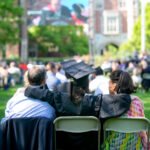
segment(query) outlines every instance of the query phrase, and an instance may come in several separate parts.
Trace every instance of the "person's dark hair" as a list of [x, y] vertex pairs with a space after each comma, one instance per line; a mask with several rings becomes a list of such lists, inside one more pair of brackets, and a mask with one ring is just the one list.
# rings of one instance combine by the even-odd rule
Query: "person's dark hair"
[[46, 71], [44, 67], [37, 66], [33, 66], [28, 72], [28, 80], [31, 86], [32, 85], [41, 85], [44, 80], [46, 75]]
[[50, 64], [51, 70], [56, 68], [54, 63], [52, 61]]
[[51, 70], [52, 71], [54, 69], [56, 69], [56, 67], [54, 63], [52, 62], [48, 62], [50, 63], [47, 63], [46, 67], [47, 71]]
[[102, 71], [101, 67], [98, 67], [94, 70], [96, 70], [96, 75], [103, 75], [103, 69]]
[[85, 94], [85, 93], [89, 93], [89, 87], [88, 89], [89, 85], [88, 76], [85, 77], [78, 80], [75, 80], [71, 82], [71, 100], [72, 102], [77, 104], [78, 103], [81, 101]]
[[136, 88], [137, 89], [134, 85], [131, 77], [128, 72], [126, 72], [121, 70], [117, 70], [113, 72], [112, 72], [110, 76], [110, 78], [113, 83], [117, 83], [116, 90], [117, 93], [120, 94], [118, 93], [123, 93], [130, 94], [136, 92]]
[[59, 63], [58, 62], [57, 67], [58, 72], [60, 72], [62, 68], [61, 64]]

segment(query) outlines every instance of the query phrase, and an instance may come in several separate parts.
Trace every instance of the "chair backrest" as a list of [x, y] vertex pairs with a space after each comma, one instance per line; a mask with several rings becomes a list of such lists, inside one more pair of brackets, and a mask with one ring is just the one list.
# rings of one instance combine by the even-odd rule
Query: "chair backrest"
[[41, 117], [34, 117], [32, 118], [13, 118], [6, 121], [0, 125], [0, 150], [42, 150], [53, 150], [53, 133], [54, 129], [53, 127], [53, 123], [49, 118]]
[[[104, 139], [106, 139], [106, 131], [114, 131], [124, 133], [134, 133], [142, 131], [147, 131], [149, 136], [149, 133], [150, 123], [148, 119], [144, 118], [140, 117], [142, 118], [115, 118], [109, 119], [106, 121], [105, 122], [103, 127], [104, 131]], [[149, 149], [149, 137], [148, 135], [147, 142], [147, 149]]]
[[143, 75], [143, 79], [145, 79], [150, 80], [150, 73], [144, 73]]
[[99, 119], [95, 118], [97, 117], [89, 116], [69, 116], [67, 117], [59, 117], [54, 120], [54, 128], [55, 144], [55, 150], [56, 150], [56, 131], [63, 131], [73, 133], [82, 133], [92, 131], [97, 131], [98, 133], [98, 150], [100, 150], [100, 123]]

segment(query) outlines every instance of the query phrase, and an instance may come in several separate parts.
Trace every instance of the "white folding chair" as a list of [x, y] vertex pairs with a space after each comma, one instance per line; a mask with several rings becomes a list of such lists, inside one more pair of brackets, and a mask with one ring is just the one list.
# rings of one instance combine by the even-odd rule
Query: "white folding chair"
[[98, 118], [91, 116], [69, 116], [67, 117], [59, 117], [54, 120], [54, 128], [55, 144], [55, 150], [56, 150], [56, 131], [63, 131], [73, 133], [82, 133], [92, 131], [97, 131], [98, 133], [98, 150], [100, 150], [100, 122]]
[[[105, 120], [103, 128], [104, 130], [104, 141], [106, 138], [106, 132], [109, 131], [114, 131], [124, 133], [134, 133], [142, 131], [144, 131], [148, 132], [148, 135], [149, 135], [150, 131], [150, 121], [148, 119], [144, 118], [140, 117], [142, 118], [125, 118], [122, 117], [118, 118], [114, 118], [108, 119], [106, 122]], [[147, 140], [147, 150], [149, 149], [149, 137], [150, 136], [148, 136]]]

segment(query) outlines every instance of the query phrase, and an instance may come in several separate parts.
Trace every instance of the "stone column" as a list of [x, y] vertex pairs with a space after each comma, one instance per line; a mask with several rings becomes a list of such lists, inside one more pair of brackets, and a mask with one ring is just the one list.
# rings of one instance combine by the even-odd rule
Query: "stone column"
[[21, 26], [21, 61], [26, 62], [27, 62], [28, 58], [28, 38], [27, 34], [28, 36], [27, 27], [27, 17], [26, 4], [26, 0], [20, 0], [20, 6], [24, 9], [24, 13], [21, 17], [22, 21]]
[[142, 52], [146, 50], [146, 41], [145, 28], [145, 11], [146, 5], [149, 1], [150, 3], [150, 0], [143, 0], [145, 1], [141, 0], [141, 50]]
[[89, 50], [90, 56], [91, 58], [90, 63], [94, 65], [95, 64], [94, 59], [95, 53], [94, 42], [95, 28], [95, 22], [94, 11], [95, 9], [94, 8], [95, 4], [94, 6], [94, 0], [90, 0], [89, 3], [90, 1], [90, 14], [89, 19], [90, 17], [89, 22]]

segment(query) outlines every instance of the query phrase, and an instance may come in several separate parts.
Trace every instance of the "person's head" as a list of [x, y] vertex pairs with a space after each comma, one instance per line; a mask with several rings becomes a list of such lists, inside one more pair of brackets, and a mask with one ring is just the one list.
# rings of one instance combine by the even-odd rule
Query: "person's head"
[[128, 72], [126, 72], [119, 70], [115, 70], [117, 71], [113, 71], [110, 76], [109, 86], [109, 90], [110, 94], [116, 94], [123, 93], [130, 94], [136, 91], [136, 89], [134, 85], [131, 77]]
[[[94, 69], [89, 65], [83, 62], [76, 63], [72, 63], [74, 64], [68, 66], [68, 65], [67, 61], [65, 64], [64, 62], [64, 66], [62, 65], [64, 68], [67, 75], [67, 77], [71, 79], [71, 88], [70, 92], [71, 100], [75, 103], [76, 103], [80, 102], [84, 95], [84, 94], [89, 92], [88, 88], [89, 86], [89, 77], [88, 79], [89, 74], [94, 73], [95, 71], [95, 69]], [[69, 60], [68, 62], [70, 62]], [[66, 67], [67, 66], [69, 67]]]
[[62, 69], [62, 67], [60, 63], [58, 63], [57, 66], [57, 70], [59, 73]]
[[15, 66], [16, 65], [14, 61], [9, 63], [11, 64], [10, 65], [9, 64], [10, 68]]
[[71, 86], [70, 89], [70, 93], [71, 101], [75, 103], [76, 103], [80, 102], [83, 97], [85, 94], [85, 93], [89, 93], [89, 80], [88, 75], [85, 76], [81, 78], [77, 79], [72, 78], [68, 73], [66, 73], [66, 77], [69, 79], [70, 79]]
[[72, 102], [77, 103], [79, 103], [83, 97], [86, 93], [89, 93], [89, 89], [88, 86], [89, 88], [89, 83], [88, 76], [86, 76], [82, 78], [77, 80], [73, 80], [71, 84], [71, 98]]
[[55, 11], [59, 11], [61, 7], [61, 0], [51, 0], [50, 2], [52, 7]]
[[34, 66], [30, 69], [29, 70], [27, 76], [27, 80], [28, 78], [29, 85], [38, 86], [44, 85], [46, 80], [46, 71], [44, 67], [38, 66], [34, 65], [36, 66]]
[[54, 63], [52, 62], [48, 63], [46, 66], [46, 70], [49, 71], [54, 72], [52, 73], [56, 74], [56, 68]]
[[128, 67], [129, 68], [134, 68], [134, 63], [133, 62], [129, 62]]
[[141, 63], [142, 69], [145, 69], [147, 67], [147, 63], [146, 60], [141, 60], [140, 65]]
[[112, 71], [119, 70], [120, 69], [120, 65], [118, 61], [113, 61], [112, 64]]
[[139, 65], [137, 67], [137, 74], [139, 74], [140, 75], [142, 71], [142, 67], [143, 66]]
[[98, 67], [94, 70], [96, 70], [96, 75], [98, 76], [99, 75], [103, 75], [103, 69], [102, 71], [101, 67]]

